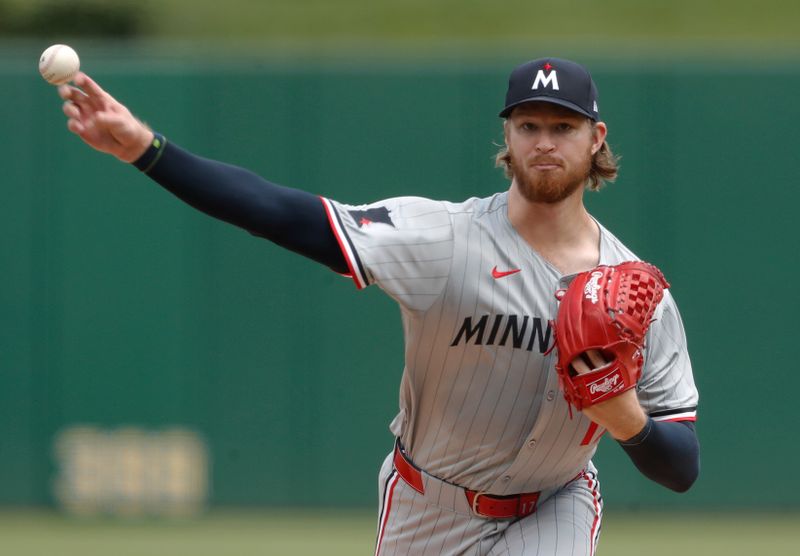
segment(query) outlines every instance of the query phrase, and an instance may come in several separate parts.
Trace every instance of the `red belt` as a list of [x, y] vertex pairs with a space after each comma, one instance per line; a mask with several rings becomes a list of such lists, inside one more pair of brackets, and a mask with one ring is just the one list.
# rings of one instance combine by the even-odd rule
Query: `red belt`
[[[540, 492], [536, 492], [505, 496], [490, 495], [483, 492], [459, 487], [464, 491], [469, 505], [475, 514], [483, 517], [496, 518], [522, 518], [535, 512]], [[424, 495], [424, 488], [421, 470], [410, 461], [397, 442], [395, 447], [393, 460], [395, 468], [400, 476], [407, 484], [420, 493]]]

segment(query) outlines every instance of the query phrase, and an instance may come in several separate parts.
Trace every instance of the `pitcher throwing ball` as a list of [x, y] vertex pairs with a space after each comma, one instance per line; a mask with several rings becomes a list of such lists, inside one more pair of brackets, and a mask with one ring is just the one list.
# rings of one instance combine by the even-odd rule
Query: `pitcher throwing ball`
[[353, 279], [358, 289], [375, 283], [399, 304], [406, 337], [399, 412], [389, 427], [396, 439], [378, 477], [380, 502], [375, 551], [376, 555], [592, 555], [596, 552], [602, 516], [602, 501], [597, 473], [591, 459], [604, 432], [618, 442], [641, 474], [679, 493], [691, 487], [699, 472], [699, 450], [694, 424], [698, 399], [680, 315], [663, 276], [655, 267], [643, 263], [584, 208], [583, 196], [617, 176], [617, 162], [606, 141], [607, 126], [599, 117], [596, 86], [586, 68], [567, 60], [547, 57], [522, 64], [511, 72], [502, 112], [505, 146], [496, 159], [511, 181], [508, 189], [487, 198], [451, 202], [403, 196], [365, 205], [353, 205], [276, 185], [243, 169], [193, 155], [147, 127], [82, 72], [60, 90], [69, 129], [94, 148], [132, 164], [170, 192], [200, 210], [314, 260]]

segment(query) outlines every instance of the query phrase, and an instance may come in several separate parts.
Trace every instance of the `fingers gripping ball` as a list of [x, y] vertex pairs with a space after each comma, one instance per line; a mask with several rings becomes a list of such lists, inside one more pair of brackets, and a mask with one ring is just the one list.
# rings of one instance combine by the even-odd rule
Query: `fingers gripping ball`
[[[651, 264], [639, 261], [628, 261], [615, 266], [600, 266], [576, 276], [568, 288], [558, 293], [560, 304], [555, 324], [555, 334], [558, 357], [556, 369], [566, 401], [579, 410], [619, 395], [637, 384], [642, 372], [644, 339], [656, 309], [669, 285], [660, 270]], [[573, 364], [576, 359], [580, 360], [590, 350], [598, 350], [604, 357], [607, 364], [587, 372], [579, 373]]]
[[47, 48], [40, 57], [39, 62], [39, 71], [43, 78], [49, 83], [53, 85], [60, 85], [65, 84], [71, 80], [79, 70], [80, 64], [78, 54], [69, 46], [61, 44], [56, 44]]

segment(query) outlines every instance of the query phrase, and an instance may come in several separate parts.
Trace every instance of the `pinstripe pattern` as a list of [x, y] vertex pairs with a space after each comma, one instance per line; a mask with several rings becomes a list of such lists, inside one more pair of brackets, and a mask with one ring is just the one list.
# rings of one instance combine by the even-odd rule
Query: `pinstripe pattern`
[[376, 541], [376, 556], [380, 553], [381, 548], [389, 516], [392, 515], [392, 504], [394, 497], [394, 491], [400, 479], [396, 471], [392, 471], [389, 475], [385, 482], [384, 493], [382, 497], [381, 509], [379, 517], [378, 533]]
[[[400, 384], [400, 410], [390, 427], [415, 463], [433, 475], [454, 483], [500, 495], [559, 488], [587, 468], [603, 430], [590, 433], [591, 422], [578, 412], [572, 418], [558, 387], [553, 354], [544, 354], [554, 340], [549, 322], [557, 313], [556, 291], [567, 286], [572, 277], [562, 275], [527, 245], [508, 221], [506, 192], [483, 199], [471, 199], [458, 204], [413, 197], [395, 198], [359, 207], [323, 200], [357, 285], [376, 284], [399, 303], [405, 334], [405, 367]], [[682, 323], [671, 294], [666, 294], [649, 332], [639, 396], [644, 409], [661, 419], [694, 418], [697, 399]], [[399, 482], [394, 491], [399, 500], [387, 522], [386, 554], [401, 553], [422, 537], [435, 546], [458, 543], [440, 538], [448, 518], [408, 494], [408, 485]], [[600, 264], [617, 264], [637, 257], [601, 225]], [[357, 222], [352, 215], [380, 207], [389, 211], [390, 222]], [[487, 533], [481, 519], [462, 534], [471, 547]], [[553, 508], [550, 521], [538, 510], [534, 520], [539, 528], [570, 512]], [[494, 279], [492, 269], [518, 272]], [[597, 535], [591, 529], [583, 536], [588, 540]], [[519, 539], [531, 541], [524, 529]], [[556, 495], [553, 506], [562, 504]]]
[[472, 515], [461, 490], [454, 487], [437, 488], [427, 481], [425, 494], [421, 494], [402, 481], [396, 481], [397, 475], [390, 465], [391, 459], [387, 456], [379, 481], [390, 486], [381, 490], [381, 508], [391, 507], [391, 511], [381, 513], [379, 541], [376, 546], [376, 556], [418, 555], [423, 556], [472, 555], [481, 556], [518, 555], [539, 556], [594, 556], [598, 542], [602, 517], [602, 500], [595, 471], [592, 467], [562, 488], [543, 493], [536, 512], [522, 519], [510, 520], [489, 520]]
[[588, 472], [542, 504], [536, 513], [510, 525], [488, 553], [491, 556], [517, 556], [521, 555], [540, 556], [550, 555], [557, 556], [593, 556], [596, 550], [602, 516], [602, 499], [599, 493], [599, 485], [593, 472]]

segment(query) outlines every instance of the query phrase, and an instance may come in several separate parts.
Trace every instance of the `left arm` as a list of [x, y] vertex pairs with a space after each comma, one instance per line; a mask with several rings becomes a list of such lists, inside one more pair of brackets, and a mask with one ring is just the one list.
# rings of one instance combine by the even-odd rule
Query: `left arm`
[[694, 424], [689, 421], [663, 421], [657, 422], [650, 418], [642, 431], [633, 437], [619, 442], [640, 472], [650, 479], [676, 492], [685, 492], [692, 486], [699, 474], [699, 445]]
[[[672, 490], [683, 492], [690, 488], [699, 474], [699, 445], [693, 421], [697, 402], [697, 392], [693, 382], [683, 326], [673, 300], [669, 296], [662, 304], [663, 310], [660, 316], [650, 327], [649, 350], [644, 374], [638, 388], [632, 388], [604, 402], [583, 408], [583, 413], [594, 422], [603, 427], [617, 440], [636, 466], [646, 477]], [[604, 367], [607, 363], [601, 352], [589, 350], [585, 353], [587, 361], [578, 358], [572, 363], [575, 369], [581, 373]], [[679, 420], [671, 421], [663, 420], [665, 410]], [[656, 421], [648, 415], [660, 414]]]
[[642, 474], [654, 481], [674, 491], [684, 492], [690, 488], [699, 474], [699, 445], [694, 425], [691, 421], [655, 421], [646, 415], [637, 398], [634, 388], [612, 399], [583, 409], [583, 413], [599, 425], [607, 429], [611, 436], [616, 439]]

